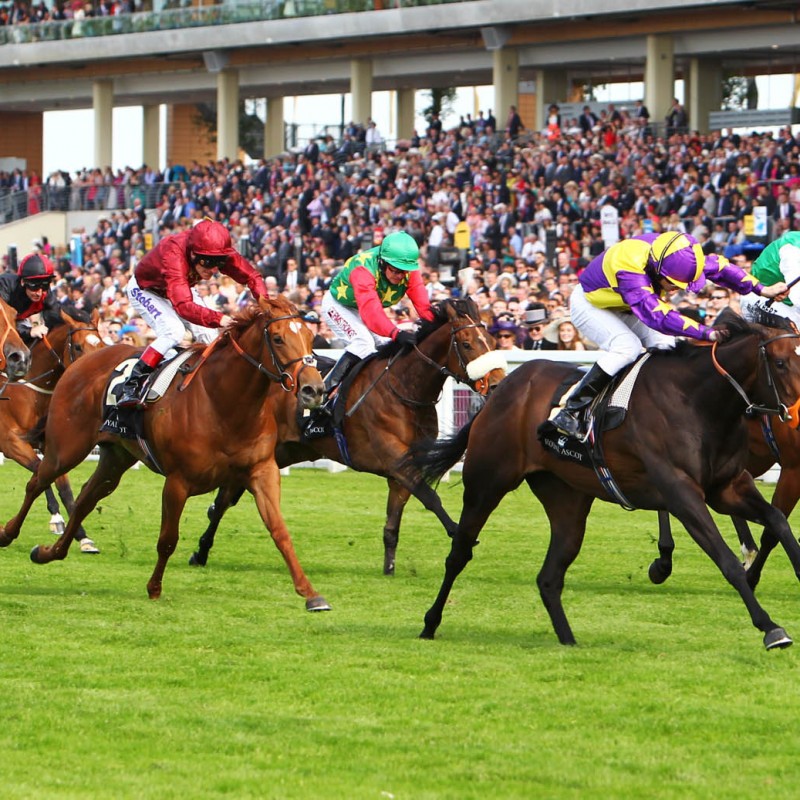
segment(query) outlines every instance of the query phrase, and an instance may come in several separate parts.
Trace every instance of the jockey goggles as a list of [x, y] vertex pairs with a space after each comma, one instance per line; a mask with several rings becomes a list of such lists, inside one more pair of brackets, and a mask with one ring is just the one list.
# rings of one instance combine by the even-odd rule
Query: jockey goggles
[[25, 279], [21, 281], [24, 288], [34, 291], [39, 290], [46, 291], [49, 289], [53, 279], [48, 277], [44, 278]]
[[208, 255], [198, 254], [196, 257], [196, 262], [198, 265], [207, 269], [219, 270], [227, 264], [228, 257], [224, 255]]

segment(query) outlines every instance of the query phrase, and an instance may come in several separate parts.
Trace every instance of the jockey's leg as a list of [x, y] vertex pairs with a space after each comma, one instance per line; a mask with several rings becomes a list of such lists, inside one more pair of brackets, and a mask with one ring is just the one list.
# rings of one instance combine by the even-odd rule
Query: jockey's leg
[[164, 357], [150, 346], [142, 354], [132, 369], [128, 377], [122, 386], [122, 395], [116, 405], [126, 407], [142, 404], [144, 387], [148, 377], [162, 359]]

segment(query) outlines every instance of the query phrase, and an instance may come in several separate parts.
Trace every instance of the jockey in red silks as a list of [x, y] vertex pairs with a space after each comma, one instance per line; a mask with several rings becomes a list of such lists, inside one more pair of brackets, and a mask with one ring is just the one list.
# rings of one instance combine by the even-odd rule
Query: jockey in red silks
[[262, 276], [246, 260], [233, 249], [229, 232], [223, 224], [205, 218], [190, 230], [165, 237], [137, 265], [126, 289], [132, 309], [143, 318], [156, 334], [156, 338], [144, 351], [123, 385], [123, 393], [118, 405], [123, 406], [139, 405], [147, 376], [182, 339], [187, 327], [199, 341], [210, 341], [215, 332], [207, 330], [229, 327], [233, 318], [196, 302], [191, 288], [201, 281], [208, 280], [218, 271], [249, 287], [255, 298], [268, 297]]
[[33, 253], [24, 257], [18, 267], [17, 274], [8, 272], [0, 275], [0, 297], [17, 311], [17, 329], [26, 344], [31, 344], [32, 340], [41, 338], [47, 334], [48, 330], [63, 323], [60, 316], [61, 308], [50, 288], [55, 276], [53, 264], [48, 257], [40, 253]]
[[709, 341], [723, 341], [729, 334], [727, 330], [709, 327], [682, 315], [666, 298], [676, 291], [707, 280], [741, 294], [754, 293], [762, 297], [782, 299], [789, 288], [781, 281], [766, 287], [754, 277], [715, 254], [705, 256], [699, 243], [690, 234], [674, 232], [646, 234], [618, 242], [593, 259], [580, 276], [580, 282], [570, 297], [571, 319], [584, 337], [596, 343], [601, 351], [596, 362], [569, 396], [564, 407], [552, 421], [559, 430], [571, 436], [584, 437], [578, 413], [588, 406], [618, 372], [635, 361], [644, 348], [668, 349], [674, 348], [677, 336]]
[[398, 231], [387, 235], [378, 246], [357, 254], [346, 261], [343, 268], [334, 278], [321, 303], [321, 315], [335, 334], [347, 343], [343, 354], [324, 381], [329, 392], [343, 380], [349, 370], [362, 359], [375, 352], [378, 346], [393, 340], [410, 347], [416, 343], [416, 335], [413, 331], [401, 330], [385, 315], [384, 308], [397, 304], [406, 294], [421, 318], [430, 321], [434, 318], [429, 299], [419, 272], [419, 250], [416, 242], [406, 231]]

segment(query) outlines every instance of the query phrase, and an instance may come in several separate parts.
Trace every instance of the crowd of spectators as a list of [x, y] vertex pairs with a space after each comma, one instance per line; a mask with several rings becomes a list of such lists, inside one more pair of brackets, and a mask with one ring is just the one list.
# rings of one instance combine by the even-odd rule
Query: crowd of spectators
[[54, 21], [79, 20], [95, 17], [117, 16], [124, 13], [131, 13], [137, 10], [135, 0], [56, 0], [48, 5], [44, 0], [37, 3], [26, 0], [15, 0], [7, 4], [0, 4], [0, 25], [16, 25]]
[[[303, 309], [321, 339], [331, 335], [313, 321], [325, 289], [336, 270], [355, 252], [378, 243], [390, 230], [405, 229], [420, 243], [424, 279], [432, 300], [467, 295], [475, 299], [494, 328], [512, 331], [511, 347], [530, 347], [533, 336], [525, 324], [527, 310], [545, 307], [549, 323], [567, 315], [569, 296], [583, 267], [605, 248], [600, 212], [608, 205], [617, 209], [619, 237], [670, 230], [690, 232], [708, 252], [718, 252], [747, 267], [766, 240], [755, 240], [746, 227], [755, 207], [764, 206], [771, 239], [800, 226], [800, 142], [787, 127], [774, 134], [735, 135], [682, 133], [656, 138], [648, 126], [611, 108], [603, 125], [582, 126], [556, 120], [542, 132], [494, 130], [491, 112], [449, 128], [434, 114], [426, 131], [388, 147], [359, 147], [362, 129], [354, 125], [338, 143], [330, 137], [310, 142], [302, 151], [250, 164], [225, 161], [167, 165], [166, 169], [85, 170], [73, 177], [57, 171], [44, 182], [83, 192], [99, 211], [96, 228], [76, 233], [71, 246], [51, 247], [60, 275], [58, 296], [101, 311], [107, 337], [149, 335], [130, 314], [123, 289], [131, 269], [150, 240], [184, 229], [205, 215], [228, 224], [236, 247], [261, 270], [271, 292], [286, 294]], [[245, 290], [225, 278], [199, 287], [204, 301], [229, 313], [249, 301]], [[711, 319], [721, 289], [680, 294], [672, 298], [687, 313]], [[590, 346], [563, 326], [549, 331], [553, 344], [566, 350]], [[31, 176], [20, 171], [0, 175], [0, 185], [31, 183]], [[406, 307], [387, 311], [407, 322]], [[506, 122], [519, 113], [511, 108]]]

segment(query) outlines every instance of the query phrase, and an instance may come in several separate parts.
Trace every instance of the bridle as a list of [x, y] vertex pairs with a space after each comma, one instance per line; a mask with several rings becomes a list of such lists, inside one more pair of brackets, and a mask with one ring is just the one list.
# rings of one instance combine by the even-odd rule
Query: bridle
[[67, 367], [75, 361], [77, 357], [74, 351], [75, 345], [73, 341], [73, 335], [79, 332], [92, 332], [97, 333], [99, 339], [99, 331], [96, 327], [90, 326], [72, 328], [68, 331], [65, 344], [66, 344], [67, 361], [65, 361], [51, 343], [46, 334], [40, 340], [44, 345], [55, 360], [56, 365], [50, 369], [38, 375], [26, 380], [19, 381], [19, 385], [25, 386], [30, 389], [46, 394], [52, 394], [53, 390], [42, 388], [34, 383], [55, 374], [59, 369], [63, 372]]
[[789, 332], [777, 335], [759, 343], [758, 348], [758, 357], [759, 365], [763, 364], [767, 379], [767, 385], [774, 395], [776, 407], [771, 407], [757, 404], [751, 401], [743, 387], [736, 380], [719, 362], [716, 355], [718, 342], [714, 342], [712, 346], [712, 361], [718, 373], [724, 376], [742, 398], [746, 404], [745, 415], [750, 416], [758, 414], [777, 415], [784, 422], [796, 421], [792, 427], [796, 427], [800, 421], [800, 398], [789, 408], [780, 401], [776, 385], [766, 350], [768, 345], [774, 342], [789, 338], [800, 339], [800, 333], [793, 333]]
[[316, 359], [313, 354], [304, 355], [286, 362], [280, 360], [273, 344], [269, 329], [272, 324], [279, 321], [296, 319], [302, 321], [302, 316], [297, 313], [268, 318], [263, 330], [264, 341], [272, 361], [273, 371], [243, 350], [235, 338], [227, 332], [231, 342], [236, 352], [261, 373], [279, 384], [284, 391], [289, 392], [294, 390], [297, 394], [299, 374], [304, 368], [316, 366]]

